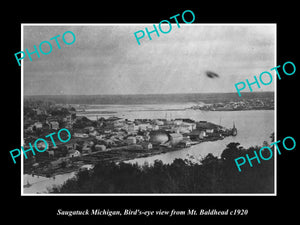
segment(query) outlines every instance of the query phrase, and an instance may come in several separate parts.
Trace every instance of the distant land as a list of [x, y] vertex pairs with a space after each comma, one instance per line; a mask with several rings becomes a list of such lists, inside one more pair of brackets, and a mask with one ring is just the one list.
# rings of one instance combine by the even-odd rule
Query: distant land
[[174, 103], [172, 104], [192, 102], [196, 103], [200, 102], [207, 103], [212, 103], [236, 101], [256, 98], [261, 99], [270, 98], [274, 98], [274, 92], [244, 92], [240, 98], [236, 92], [232, 93], [200, 93], [178, 94], [155, 94], [133, 95], [38, 95], [24, 96], [24, 100], [31, 100], [52, 101], [59, 104], [122, 104], [126, 105], [137, 104], [167, 104]]

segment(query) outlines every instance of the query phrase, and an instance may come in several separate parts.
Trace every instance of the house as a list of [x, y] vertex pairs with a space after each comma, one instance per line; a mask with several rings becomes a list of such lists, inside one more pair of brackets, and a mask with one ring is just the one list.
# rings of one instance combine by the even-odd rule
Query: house
[[56, 121], [51, 121], [50, 123], [49, 121], [50, 127], [50, 128], [54, 130], [58, 130], [59, 128], [59, 123]]
[[54, 161], [52, 161], [49, 163], [49, 167], [52, 169], [56, 169], [62, 167], [64, 166], [62, 165], [68, 166], [70, 163], [70, 159], [67, 157], [62, 157]]
[[91, 146], [85, 145], [87, 146], [83, 146], [82, 150], [82, 154], [88, 154], [92, 153], [92, 151]]
[[153, 121], [155, 125], [161, 126], [164, 125], [164, 122], [160, 120], [155, 120]]
[[186, 123], [195, 124], [195, 121], [191, 119], [187, 118], [181, 120]]
[[148, 129], [153, 127], [148, 123], [142, 123], [138, 125], [138, 130], [143, 131], [147, 130]]
[[114, 145], [114, 141], [110, 139], [107, 139], [103, 140], [103, 141], [107, 147], [109, 147], [113, 145]]
[[127, 136], [126, 143], [129, 145], [136, 144], [137, 140], [136, 137], [130, 136], [128, 138]]
[[104, 145], [97, 145], [99, 144], [95, 145], [96, 152], [97, 151], [105, 151], [106, 150], [106, 146]]
[[92, 131], [91, 132], [90, 130], [89, 135], [95, 137], [100, 133], [98, 131], [94, 130]]
[[104, 134], [110, 134], [112, 132], [109, 128], [108, 130], [104, 130]]
[[73, 137], [74, 135], [74, 137], [83, 138], [88, 138], [88, 134], [82, 133], [74, 133]]
[[69, 144], [65, 144], [65, 145], [68, 151], [69, 150], [73, 150], [77, 149], [79, 145], [76, 143], [67, 143]]
[[45, 110], [38, 108], [37, 109], [33, 109], [36, 113], [38, 115], [47, 115], [47, 114], [46, 110]]
[[207, 136], [205, 131], [201, 130], [199, 134], [199, 139], [205, 139], [203, 138]]
[[87, 165], [82, 165], [79, 169], [79, 171], [85, 171], [88, 170], [86, 171], [93, 169], [94, 167], [94, 165], [90, 164], [85, 164]]
[[179, 145], [179, 147], [187, 148], [191, 146], [191, 142], [190, 141], [186, 141], [185, 140], [181, 141], [178, 145]]
[[153, 124], [151, 128], [151, 130], [159, 130], [159, 125]]
[[189, 134], [191, 140], [196, 140], [200, 139], [200, 140], [207, 136], [205, 131], [203, 130], [194, 130], [193, 132]]
[[114, 122], [112, 123], [115, 128], [118, 127], [123, 127], [125, 123], [125, 120], [121, 119], [117, 119], [119, 120], [112, 121]]
[[172, 127], [170, 130], [172, 132], [185, 134], [186, 133], [190, 133], [192, 130], [192, 126], [190, 125], [180, 124], [182, 125]]
[[88, 126], [83, 129], [88, 130], [86, 131], [91, 132], [95, 130], [96, 129], [92, 126]]
[[191, 131], [195, 129], [196, 129], [196, 123], [183, 122], [182, 125], [182, 126], [186, 127]]
[[77, 150], [69, 150], [67, 156], [68, 157], [70, 158], [75, 157], [80, 157], [81, 155], [81, 153]]
[[[44, 141], [41, 141], [39, 142], [35, 145], [37, 149], [40, 149], [38, 150], [43, 151], [45, 149], [46, 151], [46, 147], [48, 147], [48, 145], [49, 145], [47, 141], [46, 140], [46, 144]], [[47, 146], [46, 145], [47, 142]]]
[[153, 148], [153, 146], [151, 142], [143, 142], [142, 145], [143, 149], [144, 149], [148, 150]]
[[144, 137], [140, 135], [137, 135], [136, 137], [136, 141], [139, 142], [140, 142], [144, 141]]
[[50, 157], [54, 157], [54, 150], [52, 149], [47, 151], [49, 156]]
[[115, 137], [115, 139], [119, 140], [123, 140], [125, 135], [125, 133], [123, 132], [120, 132], [116, 133], [114, 137]]
[[30, 125], [24, 130], [28, 132], [33, 132], [33, 129], [34, 125]]
[[32, 125], [35, 126], [36, 129], [42, 129], [43, 128], [43, 124], [40, 122], [36, 122]]
[[97, 135], [94, 137], [98, 140], [101, 140], [106, 136], [102, 135]]
[[208, 134], [212, 134], [214, 131], [214, 129], [206, 129], [206, 133]]
[[173, 124], [178, 126], [182, 124], [183, 121], [178, 119], [177, 119], [173, 121]]
[[139, 130], [139, 126], [135, 124], [129, 124], [127, 130], [128, 128], [128, 132], [135, 132]]
[[83, 154], [90, 154], [92, 151], [92, 147], [94, 144], [94, 142], [92, 141], [88, 141], [90, 142], [86, 142], [83, 144], [82, 151]]

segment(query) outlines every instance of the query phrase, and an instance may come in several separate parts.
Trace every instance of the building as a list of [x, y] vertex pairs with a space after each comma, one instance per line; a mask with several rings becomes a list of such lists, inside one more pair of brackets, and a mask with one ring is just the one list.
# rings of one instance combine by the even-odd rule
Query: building
[[184, 122], [183, 121], [182, 126], [187, 127], [189, 127], [187, 128], [191, 131], [196, 129], [196, 123]]
[[137, 141], [136, 137], [130, 136], [128, 138], [127, 136], [126, 142], [128, 145], [132, 145], [137, 143]]
[[110, 147], [114, 145], [115, 144], [113, 140], [111, 139], [104, 139], [103, 141], [107, 147]]
[[142, 145], [143, 149], [148, 150], [152, 149], [153, 147], [152, 143], [150, 142], [143, 142]]
[[97, 135], [95, 136], [96, 140], [103, 140], [104, 136], [105, 135]]
[[68, 157], [70, 158], [75, 157], [80, 157], [81, 155], [81, 153], [77, 150], [69, 150], [67, 156]]
[[37, 148], [42, 151], [43, 150], [47, 147], [48, 147], [49, 145], [48, 141], [47, 144], [47, 146], [46, 146], [45, 142], [43, 141], [39, 141], [36, 145]]
[[164, 122], [160, 120], [157, 120], [157, 119], [153, 121], [154, 124], [160, 126], [164, 125]]
[[136, 138], [137, 142], [143, 142], [144, 141], [144, 137], [141, 135], [137, 135]]
[[70, 159], [67, 157], [62, 157], [54, 161], [52, 161], [49, 163], [49, 167], [52, 169], [56, 169], [64, 166], [62, 165], [65, 165], [67, 167], [70, 163]]
[[74, 137], [83, 138], [88, 138], [89, 137], [88, 134], [82, 133], [74, 133], [73, 137], [74, 135]]
[[159, 125], [153, 124], [151, 128], [151, 130], [159, 130]]
[[143, 131], [145, 131], [149, 129], [152, 129], [152, 125], [151, 125], [148, 123], [143, 123], [138, 125], [138, 130]]
[[178, 126], [182, 124], [184, 122], [180, 119], [177, 119], [173, 121], [173, 124]]
[[83, 129], [87, 130], [88, 132], [92, 132], [96, 129], [92, 126], [88, 126]]
[[185, 118], [181, 120], [186, 123], [195, 124], [195, 121], [191, 119], [187, 118]]
[[94, 130], [89, 132], [89, 136], [91, 136], [95, 137], [100, 133], [98, 131]]
[[139, 130], [139, 126], [138, 126], [133, 123], [132, 124], [128, 124], [127, 126], [127, 130], [129, 133], [133, 133], [138, 131]]
[[170, 129], [171, 132], [180, 133], [184, 134], [185, 133], [190, 133], [193, 129], [193, 125], [189, 124], [182, 123], [181, 125], [175, 126]]
[[54, 150], [52, 149], [47, 151], [49, 156], [50, 157], [54, 157], [55, 153], [54, 155]]
[[199, 140], [199, 139], [201, 140], [205, 138], [206, 136], [206, 132], [203, 130], [195, 130], [189, 134], [191, 140]]
[[38, 115], [45, 115], [46, 114], [45, 110], [43, 110], [39, 108], [35, 109], [33, 109], [36, 113]]
[[82, 150], [82, 154], [90, 154], [92, 151], [92, 146], [94, 146], [94, 142], [92, 141], [86, 141], [83, 145]]
[[201, 130], [199, 134], [199, 139], [203, 139], [207, 136], [205, 131], [203, 130]]
[[191, 142], [189, 141], [184, 140], [178, 143], [179, 148], [180, 147], [187, 148], [191, 146]]
[[67, 149], [68, 150], [74, 150], [78, 148], [80, 146], [76, 143], [69, 143], [64, 145]]
[[211, 134], [214, 133], [214, 129], [207, 129], [205, 130], [207, 134]]
[[183, 135], [179, 133], [171, 133], [169, 134], [170, 138], [170, 144], [173, 146], [177, 145], [179, 143], [183, 140]]
[[153, 144], [151, 145], [158, 145], [163, 144], [169, 141], [169, 136], [167, 132], [163, 130], [158, 130], [156, 131], [152, 131], [149, 133], [150, 139], [149, 141]]
[[101, 145], [97, 144], [96, 146], [95, 144], [95, 150], [98, 151], [105, 151], [106, 150], [106, 146], [105, 145]]
[[33, 129], [34, 125], [30, 125], [24, 130], [28, 132], [33, 132]]
[[40, 122], [36, 122], [32, 125], [37, 129], [42, 129], [43, 128], [43, 124]]
[[56, 121], [52, 121], [50, 122], [49, 123], [50, 129], [57, 130], [59, 129], [59, 123]]

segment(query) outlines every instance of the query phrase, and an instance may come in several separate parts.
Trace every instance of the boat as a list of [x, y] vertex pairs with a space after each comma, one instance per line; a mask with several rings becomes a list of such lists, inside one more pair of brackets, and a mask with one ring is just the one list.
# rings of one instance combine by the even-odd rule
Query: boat
[[231, 130], [231, 134], [232, 136], [236, 136], [237, 134], [237, 127], [236, 129], [235, 124], [233, 121], [233, 128]]

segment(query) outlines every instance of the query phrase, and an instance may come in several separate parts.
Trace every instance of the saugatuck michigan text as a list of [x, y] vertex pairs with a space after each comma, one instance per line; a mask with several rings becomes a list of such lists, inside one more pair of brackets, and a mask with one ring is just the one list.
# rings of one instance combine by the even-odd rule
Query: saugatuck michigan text
[[92, 215], [109, 216], [122, 216], [121, 211], [118, 211], [106, 209], [96, 209], [88, 210], [90, 209], [82, 210], [66, 210], [59, 209], [58, 208], [57, 215], [64, 216], [68, 216], [70, 217], [74, 215], [74, 216], [78, 216], [78, 215], [82, 216], [87, 215]]

